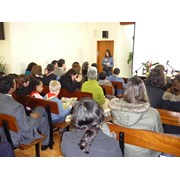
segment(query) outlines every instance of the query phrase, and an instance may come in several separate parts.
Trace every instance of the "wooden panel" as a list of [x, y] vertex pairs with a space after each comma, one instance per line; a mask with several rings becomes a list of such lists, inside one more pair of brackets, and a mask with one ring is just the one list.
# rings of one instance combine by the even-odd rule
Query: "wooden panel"
[[0, 126], [3, 127], [2, 120], [4, 120], [8, 121], [9, 129], [13, 131], [18, 132], [19, 130], [19, 128], [16, 121], [16, 118], [13, 116], [5, 114], [0, 114]]
[[113, 87], [111, 86], [100, 85], [102, 88], [104, 92], [104, 96], [105, 95], [109, 94], [107, 95], [113, 95]]
[[120, 22], [120, 25], [126, 25], [135, 24], [135, 22]]
[[160, 115], [162, 123], [165, 124], [169, 125], [180, 126], [180, 112], [175, 112], [161, 109], [157, 109]]
[[178, 136], [167, 134], [161, 133], [145, 130], [135, 129], [123, 127], [119, 125], [113, 124], [108, 124], [109, 127], [111, 132], [113, 131], [116, 133], [118, 141], [119, 139], [119, 134], [120, 132], [124, 132], [125, 134], [125, 143], [138, 146], [149, 149], [153, 150], [170, 154], [177, 156], [180, 156], [180, 137]]
[[92, 93], [79, 91], [69, 92], [65, 89], [61, 88], [59, 95], [58, 93], [58, 98], [61, 99], [63, 97], [69, 97], [67, 98], [73, 97], [77, 97], [78, 100], [83, 99], [81, 98], [87, 97], [92, 98], [92, 96], [93, 98]]
[[58, 106], [56, 102], [48, 101], [49, 100], [40, 99], [28, 96], [20, 95], [14, 93], [13, 96], [13, 98], [24, 106], [26, 107], [30, 107], [31, 109], [35, 109], [36, 107], [41, 106], [45, 108], [47, 107], [47, 105], [50, 107], [51, 111], [51, 113], [59, 114], [59, 111]]

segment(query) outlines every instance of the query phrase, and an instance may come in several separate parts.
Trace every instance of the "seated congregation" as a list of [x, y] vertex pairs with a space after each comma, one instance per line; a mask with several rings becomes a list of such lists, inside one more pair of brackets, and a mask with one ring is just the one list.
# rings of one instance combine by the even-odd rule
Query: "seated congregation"
[[[10, 131], [13, 147], [8, 144], [4, 128], [0, 126], [0, 157], [12, 157], [16, 156], [12, 148], [18, 148], [20, 144], [28, 144], [37, 139], [43, 137], [41, 151], [45, 151], [50, 148], [53, 152], [52, 144], [52, 137], [53, 135], [49, 118], [51, 118], [53, 124], [56, 124], [58, 128], [53, 130], [59, 132], [59, 146], [58, 151], [62, 152], [60, 156], [71, 157], [158, 157], [162, 155], [173, 156], [180, 156], [177, 152], [180, 148], [180, 128], [178, 122], [174, 125], [164, 124], [159, 109], [169, 110], [173, 112], [180, 113], [180, 74], [176, 75], [170, 82], [167, 82], [163, 70], [159, 68], [152, 69], [148, 77], [143, 81], [140, 77], [134, 76], [125, 81], [120, 76], [120, 68], [114, 68], [111, 75], [107, 76], [106, 72], [103, 71], [98, 73], [97, 68], [89, 65], [87, 61], [83, 63], [82, 68], [78, 62], [74, 62], [69, 70], [66, 70], [65, 59], [53, 60], [42, 73], [42, 66], [33, 62], [29, 64], [24, 74], [4, 74], [0, 79], [0, 114], [14, 116], [20, 131], [16, 132]], [[148, 136], [151, 131], [153, 136], [162, 139], [162, 147], [166, 143], [165, 138], [169, 140], [172, 147], [164, 148], [152, 148], [147, 145], [142, 145], [134, 140], [128, 141], [128, 132], [133, 129], [142, 131]], [[49, 116], [45, 107], [39, 106], [34, 109], [24, 106], [14, 98], [14, 94], [26, 96], [56, 103], [58, 108], [58, 114], [51, 112]], [[72, 104], [67, 107], [63, 107], [63, 101], [59, 98], [64, 89], [70, 94], [77, 92], [91, 93], [91, 97], [82, 97]], [[111, 96], [106, 96], [102, 86], [112, 86], [112, 92]], [[62, 127], [57, 125], [69, 120], [68, 126]], [[117, 83], [120, 83], [122, 89], [117, 89]], [[124, 133], [123, 137], [119, 136], [123, 131]], [[0, 118], [0, 124], [3, 120]], [[138, 141], [142, 141], [140, 137]]]

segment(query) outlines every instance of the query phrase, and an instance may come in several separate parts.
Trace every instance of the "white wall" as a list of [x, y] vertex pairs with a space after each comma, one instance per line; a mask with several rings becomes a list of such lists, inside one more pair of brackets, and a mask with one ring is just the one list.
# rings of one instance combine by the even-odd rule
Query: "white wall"
[[3, 58], [3, 64], [4, 62], [7, 66], [8, 72], [11, 72], [12, 71], [11, 60], [12, 59], [11, 56], [11, 49], [10, 34], [10, 30], [9, 23], [2, 23], [4, 24], [5, 40], [0, 40], [0, 56], [4, 57]]
[[131, 61], [128, 65], [127, 62], [127, 61], [129, 53], [133, 51], [133, 43], [134, 29], [134, 25], [132, 24], [130, 25], [120, 25], [119, 28], [119, 45], [116, 47], [119, 47], [118, 55], [119, 59], [119, 66], [121, 70], [121, 76], [124, 77], [130, 77], [132, 74], [132, 63]]
[[125, 41], [129, 41], [127, 37], [129, 36], [129, 32], [128, 28], [124, 28], [119, 25], [119, 22], [93, 22], [53, 23], [31, 23], [12, 22], [8, 23], [5, 23], [5, 34], [8, 38], [0, 44], [0, 56], [4, 55], [9, 65], [9, 72], [11, 72], [19, 74], [24, 72], [28, 64], [33, 61], [45, 68], [47, 64], [56, 59], [65, 58], [67, 67], [69, 69], [74, 61], [79, 61], [81, 65], [85, 61], [89, 61], [90, 64], [97, 61], [97, 41], [102, 40], [102, 31], [106, 30], [109, 31], [109, 38], [105, 40], [114, 40], [114, 61], [115, 67], [119, 67], [121, 70], [121, 75], [125, 77], [129, 77], [131, 73], [130, 70], [130, 65], [127, 65], [127, 58], [129, 50], [129, 45], [131, 48], [131, 44], [129, 42], [125, 43]]
[[[153, 63], [159, 62], [159, 63], [164, 65], [167, 70], [168, 68], [168, 74], [171, 73], [172, 69], [168, 66], [166, 64], [167, 60], [169, 60], [169, 64], [174, 68], [177, 70], [180, 70], [180, 55], [179, 51], [180, 35], [180, 23], [177, 21], [173, 22], [172, 18], [171, 22], [165, 21], [160, 21], [156, 22], [156, 21], [151, 22], [151, 21], [140, 22], [136, 23], [136, 27], [135, 42], [134, 56], [133, 71], [134, 71], [140, 67], [142, 62], [150, 61]], [[141, 68], [138, 72], [139, 76], [143, 73]]]
[[12, 22], [14, 23], [10, 23], [11, 31], [12, 53], [12, 64], [18, 64], [18, 66], [15, 66], [11, 69], [15, 72], [19, 73], [23, 73], [29, 62], [33, 61], [43, 66], [43, 70], [47, 64], [51, 62], [52, 60], [57, 59], [63, 58], [66, 60], [67, 68], [70, 68], [72, 63], [75, 61], [79, 61], [80, 62], [87, 58], [87, 54], [85, 54], [86, 44], [86, 23], [18, 23]]

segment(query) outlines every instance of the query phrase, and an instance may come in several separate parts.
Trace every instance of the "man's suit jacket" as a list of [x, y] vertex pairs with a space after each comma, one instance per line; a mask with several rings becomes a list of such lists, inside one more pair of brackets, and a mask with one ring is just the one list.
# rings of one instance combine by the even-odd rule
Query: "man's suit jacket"
[[[0, 113], [12, 115], [16, 117], [17, 123], [20, 129], [20, 130], [18, 133], [12, 132], [11, 133], [12, 140], [15, 147], [19, 145], [19, 143], [27, 144], [36, 139], [41, 137], [39, 133], [37, 131], [37, 123], [38, 119], [33, 119], [29, 117], [26, 115], [24, 107], [19, 103], [13, 99], [14, 98], [10, 96], [5, 94], [0, 94]], [[3, 135], [4, 138], [4, 135], [3, 130], [1, 127], [0, 131], [0, 135]], [[45, 110], [43, 113], [43, 108], [42, 110], [42, 114], [45, 113]]]

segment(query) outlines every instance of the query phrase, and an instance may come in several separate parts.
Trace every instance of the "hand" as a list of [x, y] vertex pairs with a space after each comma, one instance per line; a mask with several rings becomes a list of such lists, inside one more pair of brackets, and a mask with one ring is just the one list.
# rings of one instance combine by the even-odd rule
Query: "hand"
[[37, 119], [41, 117], [40, 113], [36, 112], [32, 112], [30, 115], [32, 118]]
[[78, 75], [78, 77], [76, 79], [77, 82], [80, 82], [82, 79], [82, 75]]

